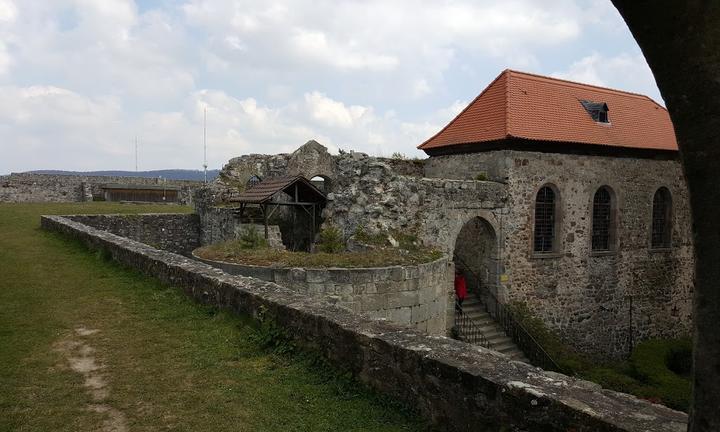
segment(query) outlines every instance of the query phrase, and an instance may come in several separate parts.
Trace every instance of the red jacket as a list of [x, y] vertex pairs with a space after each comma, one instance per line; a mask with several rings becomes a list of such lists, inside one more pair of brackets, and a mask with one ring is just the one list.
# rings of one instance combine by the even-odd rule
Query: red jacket
[[467, 297], [467, 291], [466, 280], [464, 276], [460, 274], [455, 276], [454, 283], [455, 292], [458, 299], [463, 300]]

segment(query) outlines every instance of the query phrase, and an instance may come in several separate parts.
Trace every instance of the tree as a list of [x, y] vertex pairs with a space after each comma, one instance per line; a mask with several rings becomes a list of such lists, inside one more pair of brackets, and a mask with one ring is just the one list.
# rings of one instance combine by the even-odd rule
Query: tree
[[693, 399], [688, 430], [692, 432], [720, 432], [720, 225], [720, 183], [717, 178], [720, 173], [720, 0], [611, 0], [626, 22], [639, 45], [653, 73], [674, 124], [682, 162], [690, 193], [695, 252], [695, 286], [693, 306]]

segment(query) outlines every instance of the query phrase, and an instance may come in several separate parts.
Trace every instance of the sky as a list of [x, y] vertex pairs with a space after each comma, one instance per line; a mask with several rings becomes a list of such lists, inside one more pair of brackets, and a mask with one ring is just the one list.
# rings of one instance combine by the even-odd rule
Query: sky
[[0, 0], [0, 174], [38, 169], [78, 170], [135, 169], [136, 139], [139, 170], [174, 168], [202, 169], [205, 112], [208, 167], [221, 168], [230, 158], [245, 154], [290, 152], [312, 138], [334, 151], [353, 150], [386, 157], [398, 152], [410, 157], [423, 156], [415, 147], [437, 132], [482, 91], [501, 72], [508, 68], [645, 94], [662, 103], [652, 75], [634, 39], [610, 1], [570, 0], [433, 1], [385, 0], [255, 0]]

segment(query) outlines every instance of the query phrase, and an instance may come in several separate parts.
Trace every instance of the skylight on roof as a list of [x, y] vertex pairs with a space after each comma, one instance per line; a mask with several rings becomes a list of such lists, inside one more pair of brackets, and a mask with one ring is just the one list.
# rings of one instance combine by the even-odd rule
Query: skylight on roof
[[592, 118], [595, 122], [602, 123], [609, 123], [609, 118], [608, 113], [609, 109], [607, 103], [603, 102], [596, 102], [585, 100], [580, 100], [580, 102], [588, 113]]

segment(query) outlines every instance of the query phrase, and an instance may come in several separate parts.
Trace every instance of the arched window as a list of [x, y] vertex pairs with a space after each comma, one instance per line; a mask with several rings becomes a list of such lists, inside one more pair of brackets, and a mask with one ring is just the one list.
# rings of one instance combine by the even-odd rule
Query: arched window
[[252, 187], [261, 182], [262, 179], [256, 175], [252, 175], [248, 180], [246, 184], [246, 189], [248, 189]]
[[604, 186], [596, 191], [593, 200], [592, 227], [592, 251], [608, 251], [612, 249], [615, 239], [613, 215], [614, 211], [612, 191], [608, 187]]
[[672, 199], [669, 191], [666, 187], [661, 187], [655, 192], [653, 201], [651, 248], [669, 248], [671, 245], [671, 239], [672, 225], [671, 221]]
[[538, 253], [551, 252], [555, 251], [557, 246], [555, 241], [557, 216], [556, 215], [556, 192], [549, 186], [544, 186], [537, 193], [535, 202], [534, 239], [533, 251]]

